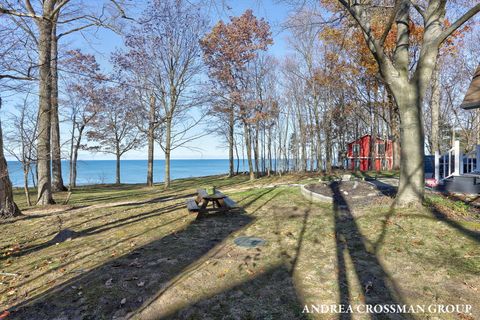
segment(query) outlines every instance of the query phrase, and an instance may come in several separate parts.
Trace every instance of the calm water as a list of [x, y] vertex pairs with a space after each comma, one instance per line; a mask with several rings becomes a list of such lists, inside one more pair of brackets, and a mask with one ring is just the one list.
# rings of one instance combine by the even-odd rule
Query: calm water
[[[219, 159], [203, 160], [171, 160], [171, 179], [205, 176], [228, 173], [228, 159]], [[86, 161], [79, 161], [77, 165], [77, 185], [108, 183], [115, 183], [115, 168], [116, 164], [115, 160], [90, 160]], [[147, 160], [121, 160], [121, 183], [145, 183], [147, 171]], [[9, 173], [13, 185], [18, 187], [23, 186], [23, 171], [20, 163], [15, 161], [8, 161]], [[164, 181], [164, 160], [156, 160], [154, 163], [154, 179], [155, 183]], [[69, 165], [68, 161], [63, 161], [62, 171], [65, 184], [68, 184], [69, 174]], [[240, 160], [240, 171], [243, 171], [242, 162]]]

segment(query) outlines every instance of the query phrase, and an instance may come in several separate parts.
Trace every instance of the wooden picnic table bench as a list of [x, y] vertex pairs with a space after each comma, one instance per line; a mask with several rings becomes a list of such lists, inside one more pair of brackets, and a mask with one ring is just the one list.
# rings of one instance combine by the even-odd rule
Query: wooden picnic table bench
[[197, 196], [186, 201], [187, 208], [189, 212], [195, 212], [204, 213], [208, 211], [207, 207], [211, 202], [214, 209], [224, 212], [239, 206], [233, 200], [221, 192], [216, 190], [214, 194], [208, 194], [205, 189], [197, 189]]

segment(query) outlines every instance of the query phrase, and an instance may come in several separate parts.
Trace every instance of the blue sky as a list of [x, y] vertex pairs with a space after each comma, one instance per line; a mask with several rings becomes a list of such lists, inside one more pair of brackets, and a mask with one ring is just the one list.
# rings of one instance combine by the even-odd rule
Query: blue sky
[[[240, 1], [229, 1], [228, 8], [210, 9], [210, 18], [213, 26], [219, 19], [228, 20], [228, 16], [236, 16], [241, 14], [248, 9], [252, 9], [257, 17], [261, 17], [267, 20], [271, 24], [274, 43], [267, 53], [279, 57], [286, 55], [287, 49], [285, 38], [285, 34], [281, 32], [281, 25], [288, 14], [288, 9], [284, 4], [280, 4], [275, 0], [262, 1], [254, 0], [242, 0]], [[108, 30], [99, 30], [94, 37], [90, 36], [86, 39], [79, 34], [73, 36], [67, 41], [69, 45], [74, 48], [80, 48], [84, 51], [95, 55], [103, 70], [107, 72], [111, 68], [109, 60], [111, 52], [118, 48], [122, 48], [122, 40], [120, 36]], [[221, 158], [228, 158], [228, 152], [222, 145], [222, 141], [221, 137], [214, 135], [209, 135], [204, 137], [200, 138], [189, 144], [201, 149], [200, 151], [192, 151], [187, 148], [180, 148], [173, 151], [172, 158], [177, 159], [183, 159], [202, 158], [206, 159]], [[80, 154], [80, 159], [84, 160], [91, 159], [112, 159], [112, 155], [97, 153], [91, 153], [83, 150]], [[124, 155], [124, 159], [146, 159], [146, 149], [131, 151]], [[155, 155], [156, 159], [163, 159], [163, 152], [157, 144]], [[196, 128], [192, 132], [200, 133], [204, 130], [206, 125], [203, 125]], [[62, 128], [63, 137], [69, 136], [68, 128]]]
[[[284, 3], [277, 0], [244, 0], [230, 1], [226, 0], [226, 6], [214, 8], [210, 6], [209, 14], [212, 25], [222, 18], [226, 22], [229, 16], [238, 16], [248, 9], [252, 9], [257, 17], [265, 19], [270, 23], [274, 40], [274, 44], [270, 47], [268, 54], [281, 58], [289, 52], [286, 43], [286, 33], [282, 32], [281, 25], [288, 15], [289, 9]], [[94, 32], [74, 33], [62, 39], [59, 45], [72, 49], [80, 48], [83, 52], [94, 54], [104, 73], [111, 71], [110, 54], [118, 48], [122, 48], [123, 44], [121, 36], [107, 29], [99, 29]], [[180, 148], [173, 151], [172, 158], [177, 159], [195, 159], [199, 158], [210, 159], [228, 158], [228, 152], [222, 144], [222, 138], [215, 135], [208, 135], [189, 144], [201, 149], [200, 151], [192, 151], [187, 148]], [[8, 118], [8, 114], [14, 111], [13, 105], [20, 104], [24, 97], [20, 94], [16, 96], [4, 97], [4, 107], [2, 111], [2, 119]], [[112, 155], [85, 151], [81, 151], [79, 156], [81, 160], [96, 159], [94, 160], [113, 159]], [[70, 136], [70, 124], [64, 122], [61, 126], [61, 134], [65, 149], [63, 153], [67, 156], [67, 147], [66, 143]], [[132, 150], [124, 155], [124, 159], [146, 159], [146, 149]], [[135, 0], [134, 13], [141, 12], [145, 1]], [[155, 159], [164, 159], [162, 150], [156, 144]], [[202, 133], [206, 127], [206, 123], [194, 129], [196, 133]], [[88, 0], [87, 4], [97, 5], [96, 0]], [[3, 121], [4, 128], [10, 124], [7, 119]], [[36, 101], [31, 108], [37, 108]], [[12, 156], [7, 159], [13, 160]]]

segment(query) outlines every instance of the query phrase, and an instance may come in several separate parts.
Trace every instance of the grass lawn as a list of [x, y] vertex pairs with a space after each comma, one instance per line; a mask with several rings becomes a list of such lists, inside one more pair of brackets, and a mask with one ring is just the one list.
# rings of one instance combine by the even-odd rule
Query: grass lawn
[[[45, 208], [27, 208], [21, 191], [15, 196], [25, 215], [13, 220], [1, 221], [0, 266], [0, 311], [9, 310], [11, 319], [184, 319], [410, 319], [480, 319], [480, 218], [478, 209], [462, 201], [429, 194], [425, 209], [391, 210], [389, 203], [372, 201], [368, 206], [311, 203], [304, 198], [296, 184], [317, 181], [319, 177], [306, 175], [289, 175], [282, 177], [263, 178], [250, 183], [244, 175], [232, 178], [210, 177], [175, 180], [170, 191], [163, 191], [161, 186], [148, 188], [141, 185], [97, 186], [78, 188], [65, 206], [66, 192], [54, 196], [59, 204]], [[350, 315], [301, 313], [305, 306], [340, 304], [394, 304], [425, 305], [468, 304], [474, 307], [470, 315], [456, 312], [449, 314], [371, 315], [356, 313]], [[213, 215], [198, 219], [186, 210], [185, 201], [198, 187], [215, 186], [240, 204], [242, 209], [223, 215]], [[232, 240], [240, 236], [257, 236], [267, 241], [264, 246], [249, 249], [236, 246]]]

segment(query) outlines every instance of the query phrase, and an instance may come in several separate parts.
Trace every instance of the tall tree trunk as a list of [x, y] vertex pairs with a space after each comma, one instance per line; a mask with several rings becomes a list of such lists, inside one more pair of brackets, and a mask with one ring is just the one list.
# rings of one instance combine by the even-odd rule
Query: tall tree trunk
[[51, 102], [52, 106], [51, 113], [51, 143], [52, 151], [51, 149], [52, 161], [52, 191], [64, 191], [68, 189], [64, 185], [62, 174], [61, 151], [60, 135], [58, 103], [58, 39], [56, 33], [55, 23], [52, 27], [51, 48]]
[[171, 118], [167, 117], [166, 121], [165, 148], [165, 172], [164, 185], [164, 189], [168, 189], [170, 187], [171, 181], [170, 173], [171, 143], [171, 127], [172, 123], [171, 122]]
[[121, 162], [121, 157], [120, 153], [119, 148], [117, 148], [116, 155], [116, 184], [120, 184], [121, 182], [121, 169], [120, 167], [121, 165], [120, 160]]
[[[51, 76], [51, 49], [52, 21], [49, 19], [43, 19], [38, 21], [39, 33], [39, 41], [38, 45], [39, 53], [39, 112], [38, 120], [39, 122], [39, 131], [37, 141], [37, 150], [38, 160], [37, 164], [38, 172], [38, 188], [37, 205], [45, 205], [54, 203], [51, 186], [50, 146], [51, 130], [51, 114], [52, 108], [51, 99], [52, 95]], [[54, 7], [50, 0], [44, 4], [44, 12], [45, 16], [49, 16]]]
[[250, 180], [255, 180], [255, 175], [253, 167], [252, 156], [252, 148], [251, 143], [250, 130], [247, 123], [244, 120], [243, 126], [244, 124], [244, 132], [245, 146], [247, 154], [247, 158], [249, 170], [249, 174]]
[[81, 125], [79, 129], [78, 136], [73, 152], [73, 157], [71, 163], [71, 179], [70, 184], [71, 182], [71, 188], [77, 187], [76, 186], [77, 173], [78, 153], [81, 145], [81, 141], [84, 129], [85, 129], [85, 125]]
[[430, 103], [431, 107], [431, 137], [430, 146], [431, 154], [435, 154], [436, 151], [440, 151], [439, 130], [440, 103], [441, 96], [440, 85], [440, 62], [438, 60], [433, 74], [432, 81], [432, 94]]
[[332, 169], [332, 140], [331, 136], [332, 132], [331, 131], [331, 121], [328, 117], [328, 124], [326, 132], [325, 150], [326, 156], [325, 154], [326, 163], [326, 167], [325, 169], [327, 173], [331, 173]]
[[25, 164], [24, 162], [23, 166], [24, 178], [24, 191], [27, 203], [28, 206], [32, 206], [31, 201], [29, 189], [29, 180], [30, 164]]
[[424, 136], [422, 114], [420, 100], [416, 86], [410, 85], [401, 92], [395, 95], [397, 103], [399, 108], [401, 120], [400, 130], [401, 144], [400, 182], [396, 200], [397, 204], [402, 205], [412, 203], [421, 204], [423, 200], [424, 188]]
[[69, 173], [69, 190], [71, 191], [75, 185], [74, 186], [75, 183], [73, 177], [73, 160], [74, 156], [75, 132], [76, 120], [76, 116], [74, 113], [72, 124], [73, 122], [72, 127], [70, 145], [70, 154]]
[[255, 172], [256, 176], [258, 177], [260, 173], [259, 156], [259, 126], [258, 121], [255, 126], [255, 136], [253, 150], [254, 148], [254, 154]]
[[378, 122], [378, 110], [376, 110], [376, 108], [375, 104], [377, 100], [376, 98], [376, 94], [374, 94], [374, 98], [372, 103], [370, 94], [369, 92], [369, 101], [371, 116], [371, 125], [370, 148], [370, 165], [369, 169], [373, 171], [377, 170], [376, 162], [378, 154], [377, 151], [377, 146], [378, 130], [377, 126]]
[[[0, 219], [3, 219], [21, 215], [21, 213], [14, 201], [13, 196], [12, 185], [9, 177], [7, 163], [4, 155], [3, 146], [3, 137], [1, 123], [1, 118], [0, 121]], [[0, 97], [0, 99], [0, 109], [2, 102]]]
[[154, 136], [155, 128], [155, 102], [156, 104], [155, 96], [152, 94], [150, 98], [149, 122], [148, 137], [148, 157], [147, 180], [147, 186], [152, 187], [153, 185], [153, 180], [154, 150], [154, 142], [155, 134]]
[[[230, 108], [228, 125], [229, 125], [228, 139], [229, 147], [229, 177], [235, 176], [234, 175], [234, 129], [235, 125], [234, 120], [234, 109], [232, 105]], [[238, 166], [237, 168], [237, 174], [238, 172]], [[238, 156], [238, 151], [237, 154]]]
[[269, 126], [268, 131], [267, 151], [268, 153], [267, 158], [268, 156], [268, 169], [267, 176], [269, 176], [271, 175], [272, 167], [273, 167], [272, 160], [272, 126]]
[[392, 148], [393, 148], [392, 152], [393, 162], [393, 170], [399, 170], [400, 166], [400, 145], [399, 141], [400, 139], [398, 113], [398, 108], [396, 102], [390, 92], [387, 93], [388, 96], [389, 114], [389, 123], [391, 131]]
[[239, 173], [240, 158], [238, 150], [238, 145], [236, 141], [234, 140], [233, 139], [233, 144], [235, 148], [235, 152], [237, 161], [236, 170], [236, 175], [240, 174]]

